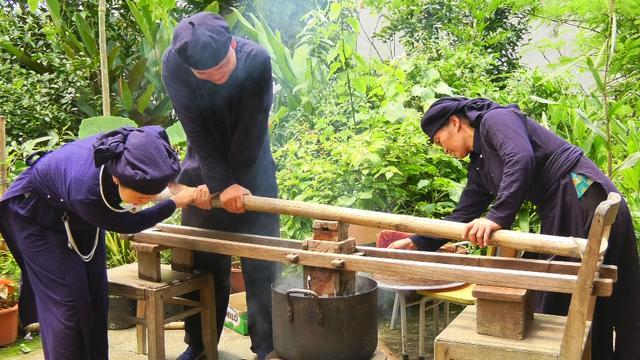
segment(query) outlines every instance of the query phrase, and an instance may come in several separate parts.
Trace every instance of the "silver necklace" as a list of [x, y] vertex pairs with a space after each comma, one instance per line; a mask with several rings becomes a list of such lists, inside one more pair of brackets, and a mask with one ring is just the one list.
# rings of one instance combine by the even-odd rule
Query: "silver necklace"
[[122, 213], [131, 211], [134, 207], [134, 205], [131, 205], [125, 208], [119, 209], [117, 209], [111, 206], [106, 199], [104, 194], [102, 181], [103, 175], [104, 165], [101, 166], [99, 177], [99, 188], [101, 197], [105, 205], [111, 210], [115, 212]]
[[68, 243], [68, 247], [76, 252], [81, 258], [85, 262], [89, 262], [93, 257], [95, 253], [99, 239], [100, 232], [100, 228], [97, 228], [93, 246], [89, 254], [83, 255], [79, 250], [71, 232], [69, 221], [69, 217], [65, 211], [62, 218], [67, 235]]

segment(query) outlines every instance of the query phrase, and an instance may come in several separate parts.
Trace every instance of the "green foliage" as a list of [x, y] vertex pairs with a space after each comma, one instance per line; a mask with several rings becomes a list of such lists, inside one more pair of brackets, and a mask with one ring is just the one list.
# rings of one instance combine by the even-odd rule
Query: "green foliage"
[[412, 54], [428, 54], [434, 59], [441, 59], [461, 48], [465, 52], [473, 48], [473, 52], [485, 53], [494, 59], [488, 75], [500, 76], [513, 71], [519, 67], [518, 47], [523, 43], [528, 29], [529, 19], [534, 8], [531, 3], [516, 0], [494, 1], [450, 0], [425, 0], [383, 1], [370, 0], [366, 2], [382, 10], [387, 23], [376, 35], [379, 39], [390, 40], [399, 35], [403, 46]]
[[[82, 120], [79, 131], [78, 137], [81, 138], [117, 129], [118, 128], [127, 126], [134, 127], [138, 126], [133, 120], [126, 118], [114, 116], [98, 116]], [[186, 134], [180, 122], [176, 122], [166, 129], [170, 143], [175, 146], [182, 146], [186, 145]]]
[[170, 37], [177, 22], [169, 16], [169, 11], [175, 7], [175, 1], [152, 1], [136, 2], [127, 0], [126, 3], [139, 31], [143, 36], [138, 47], [139, 51], [135, 58], [119, 59], [120, 63], [127, 66], [121, 73], [117, 74], [117, 81], [115, 85], [116, 92], [119, 96], [119, 113], [123, 116], [134, 119], [139, 126], [156, 124], [166, 126], [170, 125], [169, 115], [172, 110], [171, 101], [164, 87], [161, 75], [162, 57], [164, 52], [170, 44]]
[[[400, 59], [389, 64], [376, 61], [367, 62], [355, 53], [355, 39], [358, 29], [351, 9], [334, 2], [324, 10], [309, 15], [309, 23], [321, 26], [329, 21], [336, 25], [326, 30], [322, 37], [335, 46], [325, 46], [326, 42], [316, 42], [311, 36], [301, 36], [301, 43], [319, 58], [307, 59], [318, 64], [326, 63], [329, 71], [321, 72], [317, 83], [324, 86], [309, 86], [299, 99], [302, 106], [285, 106], [291, 103], [278, 98], [292, 95], [286, 92], [279, 92], [275, 103], [280, 105], [272, 120], [272, 137], [276, 145], [275, 158], [280, 167], [278, 177], [281, 193], [284, 198], [374, 210], [437, 217], [447, 214], [455, 205], [463, 186], [464, 164], [428, 144], [416, 121], [420, 114], [438, 95], [451, 94], [451, 89], [441, 79], [439, 73], [420, 60]], [[284, 217], [283, 232], [287, 237], [303, 238], [310, 227], [306, 219]], [[274, 57], [273, 68], [289, 66], [286, 60], [281, 63]], [[284, 83], [288, 78], [277, 78], [283, 89], [293, 85]]]
[[281, 0], [277, 1], [263, 0], [254, 0], [250, 1], [243, 1], [240, 8], [243, 13], [261, 14], [261, 19], [273, 29], [281, 33], [283, 44], [289, 48], [294, 48], [297, 42], [297, 38], [306, 25], [305, 15], [311, 11], [316, 9], [325, 7], [328, 2], [327, 0], [318, 0], [314, 1], [302, 0]]
[[135, 262], [137, 258], [135, 251], [131, 250], [129, 240], [125, 238], [121, 238], [118, 233], [106, 232], [105, 237], [105, 241], [107, 256], [107, 267], [110, 268]]
[[48, 135], [33, 139], [27, 140], [23, 142], [12, 141], [7, 147], [7, 156], [4, 164], [7, 168], [8, 177], [9, 183], [13, 182], [27, 167], [25, 160], [28, 156], [37, 151], [50, 151], [55, 149], [61, 145], [75, 138], [75, 135], [65, 130], [61, 135], [52, 130], [50, 130]]
[[17, 263], [12, 255], [8, 250], [4, 249], [0, 249], [0, 279], [7, 279], [12, 281], [16, 284], [18, 284], [20, 279], [21, 272], [19, 267]]
[[96, 103], [97, 99], [91, 94], [91, 63], [83, 57], [66, 58], [62, 49], [56, 46], [55, 37], [51, 26], [43, 26], [43, 15], [29, 12], [21, 12], [19, 6], [7, 12], [5, 6], [1, 6], [0, 16], [0, 112], [7, 120], [7, 134], [9, 139], [19, 142], [46, 135], [48, 130], [53, 129], [60, 132], [66, 129], [73, 131], [79, 126], [80, 104], [77, 99], [83, 98], [85, 104]]
[[109, 131], [114, 130], [118, 128], [126, 126], [134, 127], [137, 125], [131, 120], [126, 118], [113, 116], [100, 116], [88, 118], [83, 120], [79, 129], [78, 135], [79, 139], [100, 133]]

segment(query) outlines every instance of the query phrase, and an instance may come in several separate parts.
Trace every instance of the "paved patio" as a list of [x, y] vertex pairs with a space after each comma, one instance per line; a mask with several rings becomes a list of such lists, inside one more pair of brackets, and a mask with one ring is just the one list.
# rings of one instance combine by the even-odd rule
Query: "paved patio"
[[[148, 356], [136, 354], [136, 336], [135, 327], [124, 330], [115, 330], [109, 331], [109, 336], [110, 354], [109, 359], [114, 360], [146, 360]], [[243, 336], [235, 332], [225, 328], [223, 332], [219, 347], [219, 360], [251, 360], [255, 359], [255, 355], [250, 350], [250, 341], [248, 336]], [[165, 342], [166, 360], [174, 360], [186, 347], [183, 341], [184, 330], [167, 330], [165, 333]], [[26, 360], [40, 360], [44, 359], [44, 355], [41, 349], [29, 353], [13, 357], [13, 359]]]
[[[248, 336], [243, 336], [225, 327], [223, 331], [219, 346], [219, 360], [252, 360], [257, 359], [250, 349], [250, 340]], [[148, 356], [136, 354], [136, 336], [135, 327], [124, 330], [115, 330], [109, 331], [110, 360], [146, 360]], [[184, 330], [167, 330], [165, 333], [165, 348], [167, 360], [173, 360], [187, 347], [183, 342]], [[26, 354], [22, 354], [17, 356], [7, 357], [2, 356], [3, 359], [28, 360], [44, 360], [44, 355], [41, 349]], [[373, 360], [392, 360], [397, 359], [381, 344]]]

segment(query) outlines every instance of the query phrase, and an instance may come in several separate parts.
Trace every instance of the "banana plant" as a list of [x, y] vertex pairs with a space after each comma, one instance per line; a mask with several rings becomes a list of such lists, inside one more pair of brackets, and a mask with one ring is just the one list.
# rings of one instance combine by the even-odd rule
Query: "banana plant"
[[135, 62], [118, 77], [115, 87], [124, 109], [124, 114], [135, 121], [140, 126], [153, 124], [168, 125], [170, 115], [172, 108], [171, 102], [164, 87], [161, 75], [162, 57], [165, 50], [169, 47], [171, 35], [176, 24], [174, 20], [167, 16], [156, 18], [149, 5], [139, 4], [131, 0], [127, 0], [126, 3], [143, 37], [139, 49], [139, 56]]
[[[169, 46], [171, 34], [176, 22], [168, 16], [159, 19], [154, 17], [149, 5], [132, 1], [125, 1], [143, 37], [137, 56], [127, 58], [121, 51], [120, 45], [115, 42], [109, 42], [107, 60], [110, 77], [111, 96], [115, 96], [112, 107], [112, 112], [132, 119], [140, 126], [152, 124], [167, 125], [172, 107], [161, 79], [161, 61], [164, 50]], [[61, 40], [61, 45], [66, 56], [71, 59], [81, 56], [90, 59], [97, 72], [99, 55], [97, 43], [97, 30], [89, 20], [92, 13], [84, 11], [75, 12], [71, 17], [63, 15], [59, 0], [46, 0], [43, 5], [47, 8], [54, 30]], [[3, 41], [0, 45], [18, 56], [25, 64], [39, 72], [48, 72], [47, 68], [35, 62], [10, 43]], [[79, 98], [77, 104], [78, 108], [89, 116], [96, 116], [99, 112], [91, 105]], [[96, 85], [92, 90], [94, 96], [99, 95], [100, 87]]]

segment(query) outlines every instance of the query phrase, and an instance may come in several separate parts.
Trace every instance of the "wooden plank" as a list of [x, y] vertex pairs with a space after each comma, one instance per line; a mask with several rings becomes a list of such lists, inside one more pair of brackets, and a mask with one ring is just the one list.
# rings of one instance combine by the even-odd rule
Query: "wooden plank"
[[481, 334], [516, 339], [522, 339], [526, 331], [530, 319], [534, 318], [529, 304], [529, 300], [532, 296], [528, 290], [523, 289], [478, 285], [474, 289], [472, 293], [476, 299], [477, 315], [477, 332]]
[[165, 301], [166, 304], [172, 304], [184, 306], [193, 307], [199, 306], [199, 301], [192, 300], [186, 299], [179, 297], [174, 297], [170, 298], [166, 298]]
[[[346, 223], [400, 231], [432, 236], [459, 241], [464, 229], [465, 224], [455, 222], [379, 212], [303, 202], [254, 196], [244, 196], [244, 206], [246, 210], [297, 216], [338, 221]], [[494, 246], [509, 247], [521, 250], [579, 258], [586, 246], [586, 239], [526, 233], [507, 230], [499, 230], [492, 233], [488, 246]], [[222, 207], [218, 198], [212, 200], [212, 205], [216, 207]], [[604, 249], [600, 249], [603, 254]]]
[[194, 265], [193, 264], [193, 250], [175, 247], [170, 250], [172, 251], [171, 266], [172, 270], [177, 271], [189, 273], [193, 272]]
[[203, 342], [207, 359], [218, 360], [217, 341], [216, 319], [215, 302], [215, 298], [213, 281], [213, 277], [211, 274], [207, 274], [203, 279], [205, 285], [200, 288], [200, 299], [201, 303], [204, 308], [201, 314], [201, 322]]
[[253, 243], [263, 245], [294, 249], [301, 249], [302, 241], [298, 240], [292, 240], [253, 234], [250, 235], [231, 232], [218, 231], [186, 226], [159, 223], [154, 227], [163, 232], [193, 236], [213, 238], [224, 239], [244, 243]]
[[168, 249], [167, 247], [155, 244], [148, 244], [132, 242], [130, 244], [130, 248], [133, 250], [138, 252], [149, 253], [159, 252]]
[[164, 306], [162, 298], [162, 293], [159, 291], [146, 291], [145, 297], [147, 308], [148, 343], [148, 360], [165, 360], [164, 335]]
[[230, 241], [164, 233], [154, 230], [148, 230], [135, 235], [136, 240], [140, 242], [155, 243], [172, 247], [182, 247], [200, 251], [282, 262], [287, 262], [287, 255], [294, 253], [298, 256], [298, 264], [333, 269], [332, 260], [344, 260], [344, 270], [351, 271], [362, 271], [372, 273], [382, 273], [403, 276], [409, 268], [414, 276], [421, 276], [428, 279], [451, 281], [461, 281], [479, 284], [512, 287], [519, 287], [533, 290], [552, 291], [566, 293], [571, 293], [574, 288], [576, 276], [525, 271], [442, 264], [392, 259], [384, 259], [342, 254], [319, 253], [301, 250], [282, 249], [261, 245], [247, 244]]
[[[307, 266], [303, 266], [303, 277], [306, 289], [313, 291], [321, 297], [325, 296], [332, 297], [354, 295], [356, 288], [356, 273], [352, 271], [345, 271], [330, 269]], [[313, 240], [306, 240], [303, 244], [303, 248], [314, 253], [353, 253], [355, 250], [355, 240], [347, 240], [348, 232], [348, 225], [332, 221], [313, 220]], [[333, 262], [335, 267], [342, 267], [342, 264], [338, 262]]]
[[157, 282], [161, 282], [160, 259], [160, 252], [137, 252], [138, 262], [138, 275], [140, 279]]
[[[483, 267], [508, 270], [528, 271], [544, 273], [555, 273], [567, 275], [574, 275], [578, 273], [579, 263], [522, 259], [516, 259], [450, 254], [419, 251], [385, 249], [381, 249], [364, 246], [357, 246], [356, 251], [363, 252], [366, 258], [393, 259], [407, 261], [437, 263], [465, 266]], [[282, 262], [300, 263], [299, 250], [291, 251], [301, 247], [301, 242], [297, 240], [288, 240], [272, 237], [207, 230], [190, 227], [164, 224], [158, 224], [157, 228], [163, 231], [147, 230], [145, 234], [163, 233], [176, 235], [176, 240], [183, 236], [195, 236], [202, 239], [212, 239], [229, 240], [233, 243], [239, 243], [277, 247], [283, 249], [285, 254], [282, 258], [277, 257], [265, 259]], [[613, 289], [613, 280], [599, 278], [594, 281], [594, 295], [601, 296], [610, 296]], [[616, 266], [603, 266], [602, 273], [610, 276], [616, 273]], [[147, 241], [140, 237], [141, 233], [134, 236], [134, 241]], [[189, 246], [178, 242], [176, 246]], [[238, 255], [232, 252], [226, 255]], [[328, 263], [326, 267], [332, 266]]]
[[[421, 261], [460, 265], [488, 267], [517, 270], [555, 273], [571, 275], [577, 275], [580, 263], [560, 261], [552, 261], [495, 257], [486, 257], [457, 254], [416, 251], [377, 248], [366, 246], [357, 246], [355, 251], [362, 252], [364, 256], [395, 259]], [[298, 240], [292, 240], [273, 237], [208, 230], [193, 227], [164, 224], [157, 224], [156, 228], [163, 232], [235, 241], [239, 242], [293, 249], [301, 249], [302, 242]], [[600, 270], [600, 277], [615, 280], [617, 276], [617, 266], [603, 265]], [[601, 289], [604, 284], [596, 279], [596, 289]], [[598, 294], [606, 294], [606, 291], [599, 290]], [[608, 286], [612, 288], [609, 281]]]
[[355, 239], [349, 239], [342, 241], [330, 241], [322, 240], [311, 239], [307, 240], [304, 240], [301, 249], [305, 250], [321, 252], [341, 253], [348, 254], [354, 253], [356, 250]]
[[483, 299], [499, 301], [512, 302], [523, 302], [527, 293], [528, 293], [526, 289], [512, 288], [500, 287], [481, 285], [477, 285], [472, 292], [473, 296], [479, 299]]
[[108, 269], [107, 272], [108, 280], [110, 288], [113, 286], [122, 285], [123, 287], [130, 288], [132, 292], [137, 293], [136, 290], [142, 291], [148, 289], [160, 289], [168, 286], [168, 284], [183, 281], [200, 276], [199, 274], [195, 274], [172, 271], [168, 265], [161, 265], [162, 282], [154, 282], [138, 278], [137, 263], [132, 263]]
[[[137, 353], [140, 354], [147, 354], [147, 326], [140, 324], [136, 324]], [[139, 319], [146, 319], [146, 304], [145, 300], [141, 299], [136, 301], [136, 317]]]
[[621, 196], [616, 193], [610, 193], [607, 200], [603, 202], [597, 207], [588, 236], [589, 240], [579, 272], [571, 300], [567, 318], [567, 324], [562, 340], [561, 359], [565, 360], [581, 358], [583, 350], [583, 338], [586, 332], [585, 325], [589, 317], [591, 296], [593, 287], [593, 280], [597, 271], [600, 258], [599, 251], [602, 240], [607, 240], [621, 201]]
[[196, 307], [190, 308], [186, 310], [184, 310], [178, 313], [164, 319], [164, 323], [169, 323], [174, 322], [199, 313], [203, 311], [204, 307], [202, 306], [198, 306]]
[[[391, 249], [362, 246], [358, 246], [357, 251], [363, 252], [365, 256], [372, 256], [384, 258], [390, 258], [443, 263], [451, 264], [499, 268], [528, 271], [547, 272], [571, 275], [577, 275], [581, 263], [577, 262], [536, 260], [516, 258], [473, 256], [462, 254], [442, 253]], [[617, 267], [613, 265], [602, 265], [599, 272], [601, 278], [617, 280]]]
[[477, 309], [476, 322], [477, 330], [478, 334], [490, 335], [503, 338], [518, 339], [523, 339], [525, 334], [529, 317], [526, 312], [527, 309], [524, 300], [520, 302], [502, 301], [498, 301], [490, 299], [476, 299], [476, 305]]
[[342, 241], [348, 238], [348, 230], [349, 224], [333, 221], [318, 220], [314, 220], [312, 228], [313, 228], [313, 239], [317, 240], [334, 241]]

